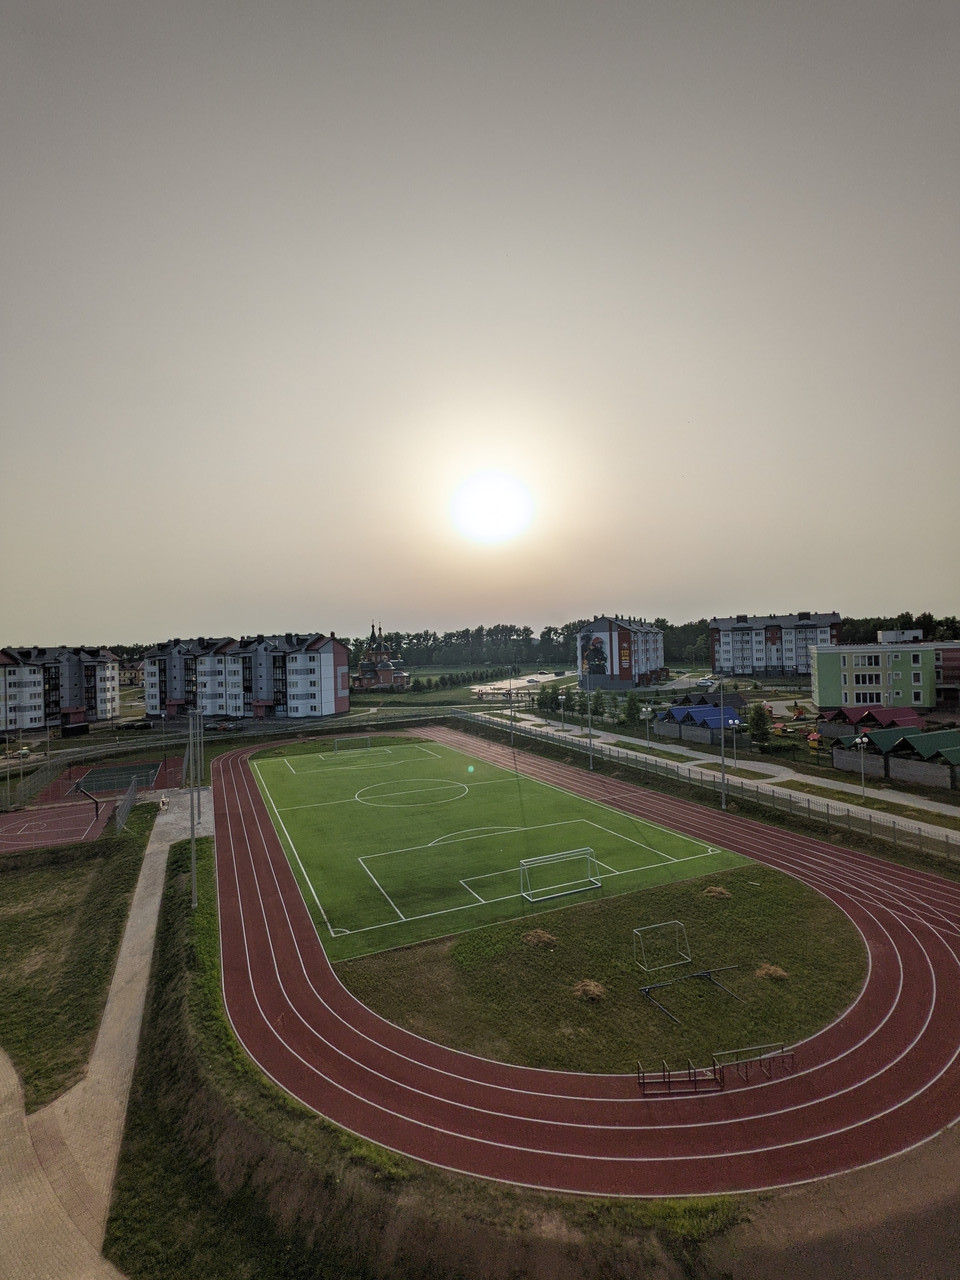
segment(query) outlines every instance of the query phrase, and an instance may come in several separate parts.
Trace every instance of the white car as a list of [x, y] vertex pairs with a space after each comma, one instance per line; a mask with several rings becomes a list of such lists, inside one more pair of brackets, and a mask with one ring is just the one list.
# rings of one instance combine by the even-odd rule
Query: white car
[[699, 687], [707, 687], [711, 686], [714, 682], [713, 678], [706, 677], [698, 680], [696, 685]]

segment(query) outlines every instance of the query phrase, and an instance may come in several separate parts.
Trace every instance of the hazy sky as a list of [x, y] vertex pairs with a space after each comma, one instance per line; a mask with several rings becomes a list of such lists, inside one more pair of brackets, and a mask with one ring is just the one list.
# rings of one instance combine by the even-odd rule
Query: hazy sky
[[[960, 613], [960, 7], [955, 0], [582, 0], [162, 0], [0, 0], [0, 205], [2, 225], [0, 644], [111, 642], [284, 630], [444, 629], [504, 621], [540, 626], [608, 611], [679, 620], [734, 612]], [[474, 469], [512, 469], [531, 489], [535, 514], [527, 532], [494, 547], [467, 540], [450, 524], [450, 493]]]

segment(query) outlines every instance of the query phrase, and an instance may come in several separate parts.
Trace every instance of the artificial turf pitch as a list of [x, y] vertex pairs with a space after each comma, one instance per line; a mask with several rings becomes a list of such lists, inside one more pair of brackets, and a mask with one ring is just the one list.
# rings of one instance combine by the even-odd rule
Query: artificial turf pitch
[[[316, 746], [254, 758], [253, 771], [328, 955], [339, 960], [631, 891], [709, 874], [745, 862], [742, 857], [432, 742], [405, 741], [382, 746], [375, 737], [363, 749], [317, 752]], [[584, 855], [529, 867], [522, 887], [520, 862], [583, 849], [592, 849], [599, 886], [593, 885]], [[637, 927], [656, 921], [637, 918]]]

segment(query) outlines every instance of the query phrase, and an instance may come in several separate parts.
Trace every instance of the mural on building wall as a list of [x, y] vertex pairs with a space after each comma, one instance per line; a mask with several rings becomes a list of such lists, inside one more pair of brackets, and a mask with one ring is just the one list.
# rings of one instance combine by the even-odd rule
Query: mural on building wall
[[610, 674], [609, 662], [606, 647], [606, 633], [594, 632], [583, 634], [581, 642], [581, 670], [583, 674], [597, 676]]

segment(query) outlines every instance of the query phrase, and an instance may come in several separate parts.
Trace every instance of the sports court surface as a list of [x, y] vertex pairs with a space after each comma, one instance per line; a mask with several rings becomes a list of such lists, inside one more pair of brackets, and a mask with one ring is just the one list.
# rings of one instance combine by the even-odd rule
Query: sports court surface
[[662, 1196], [744, 1191], [801, 1183], [886, 1159], [928, 1140], [960, 1117], [960, 885], [951, 881], [532, 756], [437, 725], [421, 735], [714, 846], [729, 849], [800, 878], [841, 907], [859, 928], [870, 956], [869, 974], [857, 999], [839, 1019], [795, 1047], [792, 1074], [731, 1076], [723, 1090], [644, 1097], [635, 1076], [551, 1072], [482, 1059], [436, 1045], [379, 1018], [344, 990], [326, 956], [248, 763], [249, 750], [228, 753], [214, 762], [216, 852], [225, 1004], [234, 1029], [253, 1060], [292, 1095], [345, 1129], [415, 1158], [455, 1171], [533, 1187], [599, 1195]]
[[744, 862], [739, 856], [466, 753], [432, 741], [380, 745], [376, 738], [337, 743], [339, 748], [256, 758], [251, 765], [328, 953], [335, 960], [553, 909], [563, 905], [714, 872]]
[[95, 806], [88, 798], [76, 803], [48, 806], [0, 815], [0, 854], [30, 849], [94, 840], [101, 834], [114, 807], [113, 801], [100, 804], [99, 818], [95, 814]]

